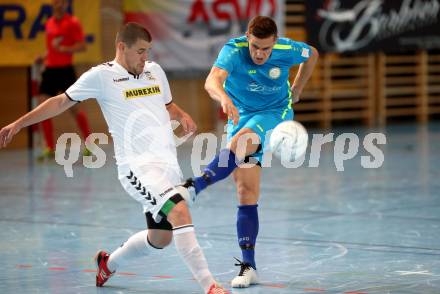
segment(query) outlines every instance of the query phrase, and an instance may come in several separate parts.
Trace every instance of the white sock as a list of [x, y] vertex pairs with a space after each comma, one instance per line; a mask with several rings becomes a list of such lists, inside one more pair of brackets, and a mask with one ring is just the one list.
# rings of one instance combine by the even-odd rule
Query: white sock
[[144, 256], [149, 254], [151, 245], [150, 246], [147, 240], [147, 230], [143, 230], [133, 235], [124, 243], [110, 255], [107, 265], [108, 269], [113, 272], [119, 267], [117, 266], [123, 265], [130, 260], [134, 258]]
[[180, 227], [174, 228], [173, 231], [174, 242], [177, 250], [187, 266], [191, 271], [194, 277], [203, 289], [205, 293], [209, 290], [209, 288], [215, 281], [213, 277], [208, 268], [208, 265], [201, 248], [198, 243], [195, 235], [194, 228], [192, 224]]

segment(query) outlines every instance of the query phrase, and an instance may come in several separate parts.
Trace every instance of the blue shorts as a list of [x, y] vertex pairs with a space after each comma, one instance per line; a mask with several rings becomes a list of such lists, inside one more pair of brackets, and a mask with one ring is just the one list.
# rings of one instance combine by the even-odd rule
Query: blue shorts
[[229, 143], [235, 134], [243, 128], [247, 128], [251, 129], [259, 136], [260, 140], [261, 148], [258, 148], [258, 151], [250, 156], [256, 159], [261, 163], [262, 161], [264, 151], [268, 148], [270, 142], [266, 142], [267, 140], [267, 133], [276, 127], [280, 123], [288, 120], [292, 120], [294, 116], [293, 111], [291, 107], [284, 108], [260, 111], [256, 112], [240, 113], [240, 118], [238, 124], [234, 126], [232, 120], [228, 120], [227, 133], [227, 139]]

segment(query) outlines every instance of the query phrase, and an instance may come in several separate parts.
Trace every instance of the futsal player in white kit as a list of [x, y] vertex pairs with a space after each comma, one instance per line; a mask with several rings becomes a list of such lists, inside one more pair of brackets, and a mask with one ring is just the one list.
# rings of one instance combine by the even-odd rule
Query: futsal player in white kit
[[141, 25], [134, 23], [127, 23], [119, 31], [116, 38], [116, 56], [114, 60], [94, 67], [85, 73], [64, 93], [49, 99], [32, 111], [0, 130], [0, 148], [5, 147], [16, 133], [23, 128], [59, 114], [81, 101], [94, 97], [100, 106], [113, 139], [119, 179], [127, 193], [142, 204], [146, 216], [148, 229], [139, 232], [130, 237], [123, 245], [110, 254], [104, 251], [99, 251], [96, 256], [97, 267], [96, 286], [102, 287], [119, 267], [130, 261], [149, 254], [156, 249], [161, 249], [170, 244], [173, 238], [178, 253], [206, 294], [229, 293], [216, 283], [208, 268], [207, 262], [196, 238], [190, 214], [185, 199], [185, 189], [176, 188], [182, 181], [182, 175], [177, 159], [176, 151], [170, 119], [178, 120], [187, 134], [196, 131], [196, 126], [191, 117], [173, 102], [168, 82], [165, 73], [159, 65], [147, 60], [152, 41], [150, 33]]

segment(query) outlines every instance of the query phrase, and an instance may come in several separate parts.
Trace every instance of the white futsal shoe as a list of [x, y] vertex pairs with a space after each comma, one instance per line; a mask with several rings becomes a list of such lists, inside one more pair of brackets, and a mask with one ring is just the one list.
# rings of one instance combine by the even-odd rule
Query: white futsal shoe
[[251, 285], [258, 284], [258, 279], [257, 270], [253, 269], [251, 265], [247, 264], [244, 263], [236, 258], [236, 259], [239, 263], [234, 265], [239, 266], [240, 266], [240, 271], [238, 275], [231, 281], [231, 287], [236, 288], [246, 288], [250, 286]]

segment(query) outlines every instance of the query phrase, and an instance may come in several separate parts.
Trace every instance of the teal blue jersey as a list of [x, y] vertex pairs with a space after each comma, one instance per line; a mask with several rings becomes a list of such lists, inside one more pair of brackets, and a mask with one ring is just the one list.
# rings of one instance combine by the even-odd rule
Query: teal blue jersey
[[291, 97], [290, 86], [288, 80], [289, 74], [289, 70], [291, 66], [305, 62], [311, 54], [311, 48], [306, 44], [301, 42], [297, 42], [287, 38], [278, 38], [270, 57], [263, 65], [257, 65], [252, 60], [249, 51], [249, 45], [246, 36], [232, 39], [224, 45], [214, 65], [229, 72], [223, 88], [238, 109], [240, 113], [282, 108], [290, 107], [291, 103]]

